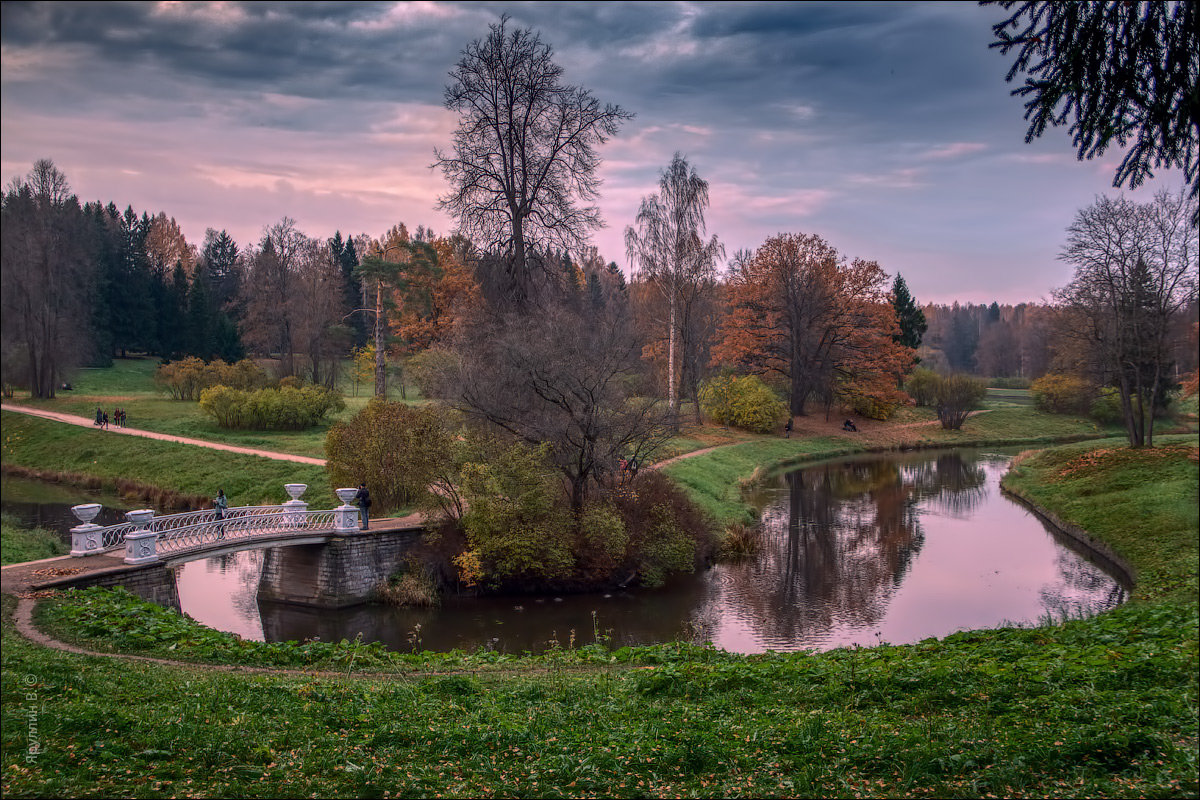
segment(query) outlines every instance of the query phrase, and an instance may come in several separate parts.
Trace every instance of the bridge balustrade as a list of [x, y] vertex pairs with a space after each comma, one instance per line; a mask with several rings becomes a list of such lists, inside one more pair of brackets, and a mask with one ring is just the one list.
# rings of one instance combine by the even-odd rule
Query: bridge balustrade
[[311, 510], [299, 498], [307, 486], [288, 483], [285, 488], [293, 499], [280, 505], [232, 507], [218, 517], [216, 508], [156, 517], [151, 509], [126, 512], [127, 522], [108, 526], [99, 526], [91, 523], [101, 507], [97, 504], [77, 505], [72, 509], [82, 524], [72, 529], [72, 556], [81, 557], [100, 554], [121, 548], [126, 549], [125, 562], [131, 564], [148, 563], [158, 560], [159, 554], [177, 554], [216, 546], [227, 540], [233, 542], [292, 533], [332, 532], [349, 533], [357, 528], [357, 509], [347, 502], [355, 490], [338, 490], [344, 504], [335, 509]]

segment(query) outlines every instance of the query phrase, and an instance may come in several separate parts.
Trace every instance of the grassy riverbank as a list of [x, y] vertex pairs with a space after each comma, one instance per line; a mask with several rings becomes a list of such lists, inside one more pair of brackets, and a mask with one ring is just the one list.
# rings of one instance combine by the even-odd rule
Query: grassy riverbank
[[721, 524], [753, 521], [755, 511], [744, 498], [744, 490], [751, 481], [781, 466], [861, 452], [959, 446], [1047, 444], [1065, 440], [1095, 438], [1114, 434], [1117, 428], [1101, 426], [1085, 418], [1045, 413], [1029, 407], [1000, 402], [987, 402], [983, 411], [969, 418], [960, 431], [944, 431], [929, 408], [904, 408], [895, 420], [884, 422], [861, 420], [858, 432], [847, 433], [840, 430], [840, 421], [830, 422], [815, 418], [801, 418], [791, 439], [776, 436], [745, 436], [740, 443], [684, 459], [664, 467], [664, 472], [687, 489], [692, 497]]
[[276, 460], [180, 444], [106, 433], [10, 412], [0, 412], [3, 428], [0, 456], [6, 464], [60, 475], [67, 481], [97, 482], [105, 488], [120, 487], [124, 482], [210, 499], [221, 486], [235, 505], [283, 502], [287, 497], [282, 485], [293, 482], [306, 483], [309, 487], [305, 497], [316, 508], [335, 501], [324, 467]]
[[48, 558], [66, 553], [68, 549], [54, 532], [38, 528], [31, 528], [24, 526], [15, 517], [5, 513], [0, 518], [0, 564], [9, 564]]
[[[616, 796], [837, 796], [1191, 797], [1197, 794], [1197, 471], [1194, 436], [1164, 439], [1163, 456], [1109, 456], [1117, 442], [1088, 443], [1024, 460], [1012, 482], [1051, 487], [1046, 504], [1119, 550], [1141, 578], [1133, 601], [1099, 617], [1034, 628], [968, 632], [911, 646], [743, 657], [678, 644], [607, 652], [599, 646], [523, 659], [489, 653], [392, 657], [332, 643], [283, 657], [286, 646], [253, 645], [111, 595], [61, 601], [41, 616], [49, 628], [73, 627], [93, 643], [233, 663], [275, 663], [347, 673], [344, 678], [302, 674], [250, 675], [62, 654], [36, 646], [13, 634], [11, 597], [3, 606], [3, 790], [6, 795], [77, 796]], [[363, 669], [394, 674], [355, 677]]]

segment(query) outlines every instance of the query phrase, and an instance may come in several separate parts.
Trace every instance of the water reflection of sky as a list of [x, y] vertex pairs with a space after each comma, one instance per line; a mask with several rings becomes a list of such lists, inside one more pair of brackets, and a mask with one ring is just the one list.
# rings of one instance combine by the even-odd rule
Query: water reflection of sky
[[786, 475], [762, 514], [766, 545], [755, 560], [718, 566], [702, 574], [675, 580], [664, 589], [544, 598], [451, 598], [437, 611], [372, 607], [327, 611], [258, 603], [255, 592], [263, 553], [252, 551], [185, 565], [178, 574], [181, 608], [203, 623], [252, 639], [352, 638], [358, 633], [398, 650], [493, 647], [512, 652], [544, 649], [552, 638], [565, 645], [574, 630], [577, 645], [591, 642], [596, 624], [618, 644], [651, 643], [698, 636], [728, 650], [744, 653], [913, 642], [962, 630], [1097, 613], [1122, 601], [1125, 594], [1107, 573], [1055, 539], [1034, 515], [1001, 495], [997, 487], [1010, 456], [942, 452], [883, 456], [817, 465]]

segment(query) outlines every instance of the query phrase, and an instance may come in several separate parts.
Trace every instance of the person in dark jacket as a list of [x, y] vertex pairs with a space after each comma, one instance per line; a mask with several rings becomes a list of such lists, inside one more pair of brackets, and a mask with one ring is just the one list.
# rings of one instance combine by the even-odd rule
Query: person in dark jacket
[[369, 510], [371, 503], [369, 492], [364, 483], [360, 483], [355, 498], [360, 511], [360, 530], [369, 530]]

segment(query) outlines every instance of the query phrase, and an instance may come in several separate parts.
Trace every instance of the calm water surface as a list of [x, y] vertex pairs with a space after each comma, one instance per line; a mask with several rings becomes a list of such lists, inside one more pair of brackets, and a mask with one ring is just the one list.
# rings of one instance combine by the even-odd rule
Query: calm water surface
[[998, 484], [1012, 453], [959, 450], [848, 459], [811, 466], [781, 476], [778, 486], [763, 493], [764, 548], [755, 559], [680, 578], [662, 589], [541, 598], [449, 598], [439, 610], [419, 611], [376, 606], [330, 611], [259, 602], [256, 595], [262, 552], [250, 551], [186, 564], [177, 571], [182, 610], [205, 624], [250, 638], [274, 641], [319, 637], [323, 640], [352, 639], [359, 633], [399, 651], [491, 648], [514, 652], [592, 641], [597, 631], [617, 644], [645, 644], [683, 639], [713, 642], [719, 648], [742, 653], [910, 643], [960, 630], [1042, 622], [1048, 617], [1092, 615], [1121, 603], [1127, 595], [1116, 579], [1072, 544], [1058, 539], [1035, 516], [999, 493]]

